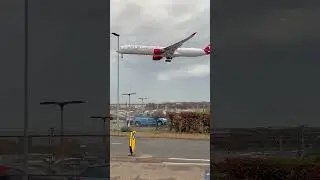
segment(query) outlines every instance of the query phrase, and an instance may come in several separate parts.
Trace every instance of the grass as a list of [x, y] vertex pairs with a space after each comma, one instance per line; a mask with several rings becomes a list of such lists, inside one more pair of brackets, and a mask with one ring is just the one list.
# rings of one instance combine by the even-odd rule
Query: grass
[[[182, 139], [199, 140], [208, 140], [210, 139], [210, 135], [208, 134], [192, 133], [179, 133], [163, 131], [141, 131], [137, 130], [137, 134], [136, 132], [137, 137], [152, 138], [163, 138], [178, 139]], [[111, 131], [110, 130], [110, 135], [113, 136], [129, 136], [129, 132]]]

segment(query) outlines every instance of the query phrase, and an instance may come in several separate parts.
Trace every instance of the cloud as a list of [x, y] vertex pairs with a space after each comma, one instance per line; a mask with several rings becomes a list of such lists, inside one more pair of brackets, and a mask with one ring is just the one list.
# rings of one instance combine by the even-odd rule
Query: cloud
[[[210, 40], [210, 0], [193, 1], [189, 0], [176, 2], [170, 0], [156, 1], [134, 0], [111, 0], [111, 32], [116, 32], [120, 34], [120, 44], [134, 44], [149, 45], [168, 46], [184, 38], [194, 32], [198, 32], [196, 36], [184, 44], [183, 47], [191, 47], [202, 48], [209, 44]], [[170, 64], [163, 61], [153, 61], [151, 56], [124, 55], [120, 62], [120, 93], [129, 92], [136, 92], [138, 96], [148, 96], [151, 101], [160, 102], [172, 100], [181, 101], [187, 100], [194, 101], [201, 101], [205, 100], [209, 101], [210, 87], [209, 77], [210, 71], [209, 67], [210, 57], [206, 56], [193, 58], [175, 58]], [[110, 78], [111, 87], [110, 92], [111, 102], [116, 102], [117, 70], [117, 55], [115, 51], [117, 48], [117, 41], [115, 37], [111, 37], [110, 70]], [[196, 92], [195, 87], [203, 89], [203, 91], [191, 94], [194, 90]], [[126, 101], [126, 97], [122, 97], [120, 101]], [[181, 89], [188, 89], [188, 91], [181, 91]], [[132, 102], [137, 101], [133, 97]]]
[[166, 80], [173, 80], [183, 78], [197, 77], [199, 78], [207, 76], [211, 75], [210, 74], [210, 65], [209, 63], [207, 64], [197, 64], [190, 66], [185, 67], [177, 70], [174, 70], [166, 71], [158, 73], [157, 78], [157, 79], [161, 81]]

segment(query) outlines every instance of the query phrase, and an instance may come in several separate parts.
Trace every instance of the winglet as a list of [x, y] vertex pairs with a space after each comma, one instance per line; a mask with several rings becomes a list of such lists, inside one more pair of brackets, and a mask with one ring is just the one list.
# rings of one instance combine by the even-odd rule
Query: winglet
[[203, 50], [205, 53], [205, 54], [209, 55], [211, 52], [211, 45], [210, 44], [206, 46]]
[[193, 36], [198, 32], [195, 32], [191, 35]]

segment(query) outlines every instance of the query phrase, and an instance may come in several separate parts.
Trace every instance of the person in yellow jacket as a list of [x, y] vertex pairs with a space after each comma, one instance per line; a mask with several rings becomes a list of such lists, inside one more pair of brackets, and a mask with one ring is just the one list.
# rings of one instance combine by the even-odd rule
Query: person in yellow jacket
[[133, 156], [135, 154], [136, 142], [136, 129], [134, 128], [133, 127], [129, 135], [129, 150], [130, 154], [129, 155]]

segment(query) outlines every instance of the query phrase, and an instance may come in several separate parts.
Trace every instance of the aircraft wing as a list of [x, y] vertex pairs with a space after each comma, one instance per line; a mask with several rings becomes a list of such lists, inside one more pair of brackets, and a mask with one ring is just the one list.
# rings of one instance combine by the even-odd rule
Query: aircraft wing
[[175, 51], [180, 47], [184, 44], [182, 43], [184, 43], [193, 37], [196, 33], [196, 32], [194, 33], [188, 37], [176, 43], [164, 48], [163, 51], [164, 49], [164, 53], [161, 55], [164, 57], [169, 57], [173, 58], [171, 57], [173, 56]]

